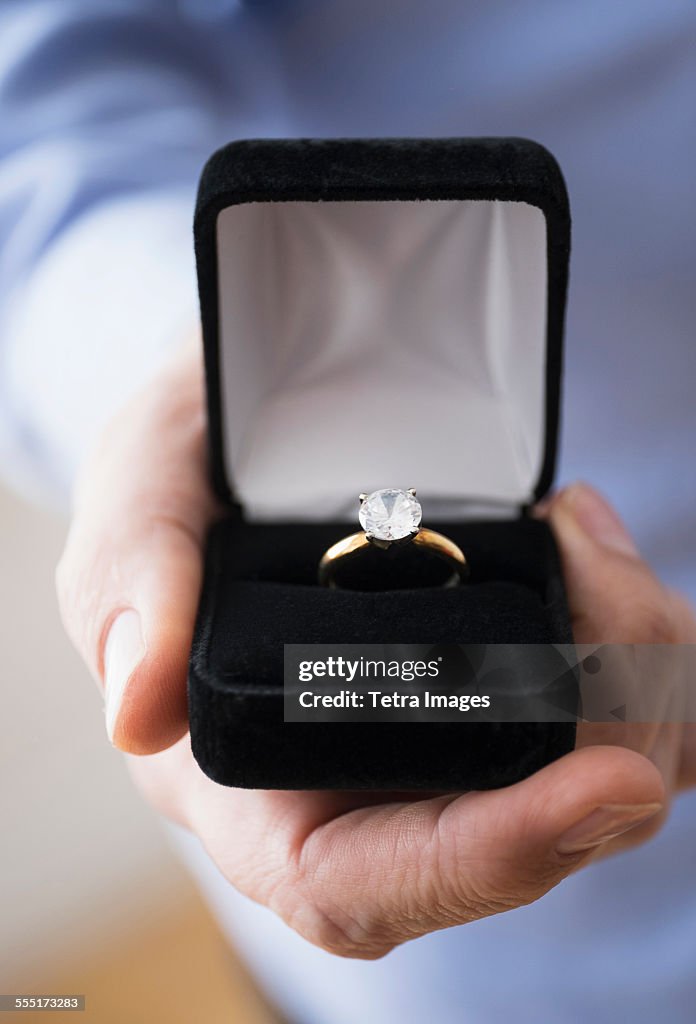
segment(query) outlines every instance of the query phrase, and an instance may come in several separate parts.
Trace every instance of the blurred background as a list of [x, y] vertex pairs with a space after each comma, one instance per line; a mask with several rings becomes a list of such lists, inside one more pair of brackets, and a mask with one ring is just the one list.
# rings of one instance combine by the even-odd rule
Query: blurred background
[[[59, 515], [32, 507], [0, 487], [0, 642], [3, 676], [0, 727], [0, 993], [86, 994], [87, 1013], [62, 1013], [60, 1019], [93, 1020], [103, 1024], [130, 1022], [238, 1021], [254, 1024], [276, 1020], [231, 953], [169, 846], [164, 828], [131, 787], [124, 759], [106, 740], [101, 696], [61, 629], [52, 580], [67, 526]], [[3, 1022], [31, 1020], [38, 1013], [2, 1014]]]

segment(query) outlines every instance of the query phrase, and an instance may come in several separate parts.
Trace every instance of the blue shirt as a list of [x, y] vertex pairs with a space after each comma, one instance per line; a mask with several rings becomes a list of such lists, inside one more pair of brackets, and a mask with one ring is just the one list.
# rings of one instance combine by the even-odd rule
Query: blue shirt
[[[696, 595], [696, 481], [693, 395], [696, 373], [694, 260], [696, 41], [696, 8], [690, 0], [589, 0], [582, 4], [521, 0], [377, 3], [373, 0], [227, 2], [223, 0], [5, 0], [0, 11], [0, 447], [5, 475], [26, 489], [62, 493], [104, 418], [153, 370], [197, 320], [190, 228], [197, 173], [210, 151], [232, 138], [260, 136], [525, 135], [543, 142], [557, 156], [567, 179], [574, 219], [560, 481], [582, 476], [598, 484], [619, 507], [647, 556], [667, 580]], [[187, 839], [190, 856], [223, 921], [289, 1013], [304, 1022], [537, 1022], [691, 1021], [696, 1000], [696, 800], [681, 797], [664, 832], [649, 845], [574, 876], [534, 906], [410, 943], [376, 964], [341, 962], [305, 944], [270, 914], [231, 892]]]

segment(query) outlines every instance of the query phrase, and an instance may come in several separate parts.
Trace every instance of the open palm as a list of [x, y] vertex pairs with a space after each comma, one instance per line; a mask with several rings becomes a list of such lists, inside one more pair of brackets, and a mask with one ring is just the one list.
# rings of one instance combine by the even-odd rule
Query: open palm
[[[197, 348], [183, 351], [111, 424], [77, 485], [73, 524], [58, 572], [59, 597], [66, 627], [97, 680], [105, 682], [109, 736], [117, 747], [140, 756], [131, 760], [132, 773], [157, 810], [194, 831], [232, 885], [268, 906], [308, 940], [341, 955], [374, 959], [405, 940], [532, 902], [593, 856], [645, 839], [662, 822], [671, 794], [696, 781], [692, 727], [671, 723], [640, 730], [583, 726], [576, 750], [522, 782], [498, 791], [445, 794], [244, 791], [220, 787], [204, 776], [192, 758], [187, 733], [186, 675], [202, 573], [202, 550], [208, 525], [220, 512], [207, 484], [202, 369]], [[560, 544], [576, 638], [579, 642], [674, 643], [696, 641], [696, 620], [685, 600], [663, 587], [641, 560], [616, 515], [592, 489], [577, 484], [556, 496], [544, 509]]]

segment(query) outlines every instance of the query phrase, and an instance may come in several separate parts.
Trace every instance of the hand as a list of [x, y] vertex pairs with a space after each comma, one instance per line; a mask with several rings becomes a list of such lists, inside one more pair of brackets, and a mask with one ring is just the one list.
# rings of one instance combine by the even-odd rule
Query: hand
[[[618, 725], [609, 737], [600, 725], [581, 733], [580, 748], [520, 783], [498, 791], [440, 795], [244, 791], [222, 788], [205, 777], [193, 761], [186, 733], [186, 671], [201, 578], [202, 548], [207, 527], [219, 511], [207, 484], [201, 366], [197, 351], [183, 352], [109, 427], [77, 488], [74, 519], [57, 576], [65, 626], [97, 679], [105, 681], [108, 731], [113, 742], [123, 750], [146, 756], [131, 759], [132, 774], [157, 809], [195, 832], [232, 885], [270, 907], [310, 941], [345, 957], [376, 958], [408, 939], [532, 902], [597, 854], [646, 839], [661, 822], [672, 791], [695, 780], [695, 761], [684, 727], [671, 726], [624, 737]], [[543, 511], [559, 538], [578, 642], [677, 642], [695, 639], [694, 614], [683, 600], [664, 588], [641, 560], [614, 512], [588, 487], [576, 484], [547, 503]]]

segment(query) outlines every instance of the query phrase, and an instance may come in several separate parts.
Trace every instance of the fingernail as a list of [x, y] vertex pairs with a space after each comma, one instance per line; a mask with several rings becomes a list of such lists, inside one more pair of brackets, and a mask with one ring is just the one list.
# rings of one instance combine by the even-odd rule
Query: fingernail
[[583, 819], [570, 828], [561, 838], [556, 847], [559, 853], [564, 854], [580, 853], [597, 847], [617, 837], [652, 817], [661, 810], [661, 803], [649, 803], [641, 805], [610, 805], [598, 807]]
[[563, 504], [571, 513], [582, 530], [601, 544], [618, 552], [636, 556], [638, 552], [634, 542], [617, 513], [594, 489], [582, 483], [570, 485], [563, 493]]
[[124, 696], [129, 680], [146, 652], [142, 634], [139, 615], [135, 610], [129, 609], [119, 614], [111, 626], [105, 645], [104, 664], [106, 728], [109, 739], [113, 743], [117, 723]]

